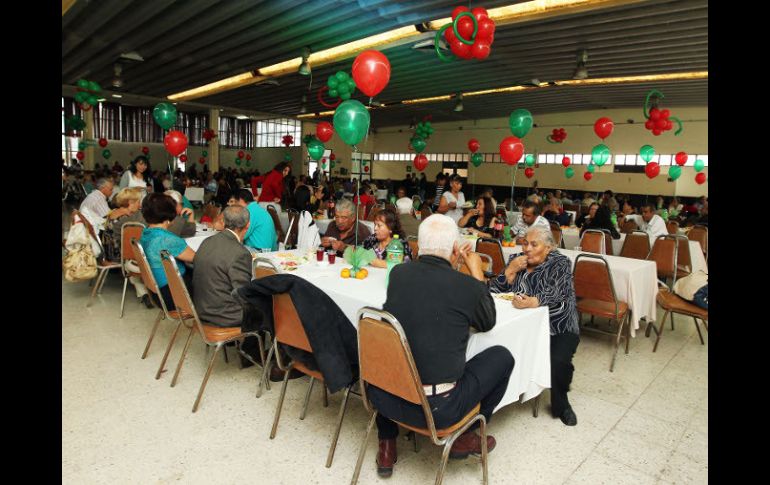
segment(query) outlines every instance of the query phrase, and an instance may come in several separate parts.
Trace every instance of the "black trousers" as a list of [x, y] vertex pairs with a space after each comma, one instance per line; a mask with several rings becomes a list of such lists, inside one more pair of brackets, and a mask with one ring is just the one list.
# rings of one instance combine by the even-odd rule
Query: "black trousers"
[[[176, 307], [168, 284], [159, 288], [159, 290], [168, 311], [176, 310]], [[186, 286], [191, 297], [193, 296], [192, 277], [193, 268], [187, 267], [185, 273], [182, 278]], [[152, 298], [156, 300], [156, 304], [160, 307], [160, 303], [154, 294], [152, 294]]]
[[553, 415], [557, 417], [561, 415], [566, 408], [570, 407], [567, 395], [573, 377], [574, 367], [572, 360], [580, 340], [578, 335], [570, 332], [557, 334], [550, 337], [551, 379], [551, 405]]
[[[445, 428], [455, 423], [465, 416], [480, 401], [480, 411], [489, 423], [494, 409], [504, 396], [514, 364], [514, 358], [507, 349], [501, 346], [494, 346], [483, 351], [467, 362], [462, 377], [458, 380], [455, 388], [446, 393], [427, 397], [437, 429]], [[393, 420], [402, 422], [413, 426], [426, 427], [425, 416], [422, 407], [388, 393], [374, 386], [368, 386], [367, 392], [378, 413], [376, 420], [379, 439], [394, 439], [399, 435], [398, 426]], [[470, 429], [475, 429], [480, 425], [477, 421]]]

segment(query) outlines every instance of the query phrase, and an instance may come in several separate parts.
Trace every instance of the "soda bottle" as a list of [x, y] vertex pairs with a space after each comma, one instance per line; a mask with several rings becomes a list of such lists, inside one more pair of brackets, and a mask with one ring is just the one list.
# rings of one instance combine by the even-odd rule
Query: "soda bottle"
[[389, 276], [390, 272], [394, 266], [403, 262], [404, 256], [404, 249], [402, 241], [399, 238], [399, 234], [394, 234], [392, 240], [386, 247], [386, 262], [387, 266], [386, 283], [386, 288], [389, 283]]
[[616, 227], [618, 226], [617, 214], [616, 213], [612, 213], [611, 216], [611, 220], [612, 224]]

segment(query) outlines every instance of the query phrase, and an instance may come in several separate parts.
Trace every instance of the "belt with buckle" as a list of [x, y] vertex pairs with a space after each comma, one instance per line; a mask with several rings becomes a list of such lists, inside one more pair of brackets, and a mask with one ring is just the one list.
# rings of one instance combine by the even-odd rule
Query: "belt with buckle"
[[450, 391], [456, 387], [456, 382], [451, 383], [447, 383], [430, 385], [423, 385], [424, 393], [425, 391], [426, 396], [433, 396], [445, 393]]

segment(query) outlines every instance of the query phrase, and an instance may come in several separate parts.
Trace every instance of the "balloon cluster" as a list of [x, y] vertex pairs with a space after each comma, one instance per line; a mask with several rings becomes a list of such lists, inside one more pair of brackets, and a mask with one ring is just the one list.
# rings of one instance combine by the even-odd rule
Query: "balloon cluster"
[[215, 130], [208, 128], [203, 131], [202, 136], [206, 141], [207, 143], [211, 141], [211, 139], [218, 137], [215, 131]]
[[[522, 157], [524, 150], [524, 145], [520, 138], [522, 138], [528, 134], [533, 125], [533, 119], [531, 113], [525, 109], [517, 109], [512, 112], [509, 119], [509, 127], [514, 136], [510, 136], [503, 139], [500, 144], [499, 149], [501, 157], [506, 164], [511, 165], [515, 165]], [[529, 167], [532, 175], [534, 174], [534, 170]], [[527, 172], [525, 169], [525, 176]]]
[[98, 103], [99, 95], [101, 91], [101, 88], [99, 84], [93, 81], [89, 81], [84, 79], [77, 80], [77, 91], [74, 97], [75, 100], [83, 111], [89, 110]]
[[[434, 47], [439, 58], [445, 62], [450, 62], [456, 58], [467, 59], [475, 58], [481, 60], [488, 57], [491, 52], [491, 46], [494, 41], [495, 23], [489, 18], [486, 9], [478, 7], [471, 10], [467, 7], [459, 6], [452, 11], [452, 22], [441, 27], [437, 32], [434, 39]], [[448, 43], [451, 51], [455, 57], [450, 57], [443, 54], [439, 48], [440, 36], [443, 35]]]
[[282, 139], [282, 144], [283, 144], [287, 147], [288, 147], [294, 143], [293, 136], [289, 134], [285, 135], [284, 135]]
[[86, 124], [84, 120], [80, 116], [74, 115], [65, 120], [65, 125], [68, 129], [76, 132], [81, 131], [85, 128]]
[[[658, 163], [651, 161], [655, 155], [654, 148], [650, 145], [645, 145], [641, 147], [639, 152], [641, 157], [647, 164], [645, 168], [645, 172], [647, 176], [651, 179], [657, 176], [660, 171], [660, 167]], [[679, 176], [676, 170], [674, 170], [673, 174], [672, 178], [676, 178]], [[669, 175], [672, 175], [671, 168], [669, 171]], [[680, 167], [671, 167], [673, 168], [678, 168]], [[686, 160], [686, 154], [685, 156], [685, 162]]]
[[563, 143], [567, 136], [567, 134], [564, 128], [554, 128], [551, 134], [546, 137], [547, 141], [551, 143]]
[[327, 81], [328, 93], [331, 97], [339, 97], [343, 100], [349, 100], [356, 87], [355, 81], [344, 71], [339, 71], [329, 77]]
[[571, 166], [570, 168], [571, 161], [570, 157], [566, 156], [564, 156], [561, 163], [565, 168], [565, 176], [568, 180], [574, 176], [574, 170]]
[[534, 169], [532, 168], [535, 164], [535, 157], [533, 154], [529, 154], [525, 156], [525, 164], [527, 168], [525, 170], [525, 176], [528, 178], [532, 178], [533, 175], [534, 177]]
[[205, 150], [202, 151], [202, 155], [199, 159], [199, 163], [202, 165], [204, 165], [206, 161], [206, 157], [208, 156], [208, 152]]
[[474, 137], [468, 141], [468, 147], [472, 154], [471, 157], [471, 161], [474, 166], [477, 167], [483, 162], [483, 155], [479, 153], [475, 153], [480, 149], [480, 143]]
[[645, 123], [645, 128], [651, 131], [654, 136], [658, 136], [667, 131], [671, 130], [675, 121], [678, 125], [678, 129], [674, 132], [675, 136], [680, 135], [683, 130], [682, 122], [676, 117], [671, 117], [669, 109], [660, 109], [657, 107], [650, 108], [651, 104], [651, 97], [656, 96], [660, 99], [665, 97], [662, 93], [656, 90], [651, 90], [646, 96], [643, 112], [647, 120]]
[[434, 133], [434, 130], [431, 125], [430, 121], [421, 121], [416, 125], [415, 132], [415, 136], [419, 137], [423, 139], [429, 139], [430, 135]]

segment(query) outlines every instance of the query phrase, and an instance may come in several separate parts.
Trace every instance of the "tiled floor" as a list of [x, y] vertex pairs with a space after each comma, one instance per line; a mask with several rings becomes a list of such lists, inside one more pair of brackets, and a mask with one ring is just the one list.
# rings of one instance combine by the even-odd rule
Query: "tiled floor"
[[[351, 398], [332, 468], [323, 467], [342, 393], [330, 396], [328, 409], [323, 407], [319, 385], [314, 389], [306, 420], [298, 420], [307, 380], [290, 381], [277, 436], [271, 441], [269, 436], [279, 385], [255, 399], [258, 367], [241, 370], [233, 357], [227, 365], [219, 358], [197, 414], [190, 411], [204, 373], [206, 348], [195, 336], [176, 387], [168, 386], [184, 341], [178, 339], [166, 371], [158, 381], [153, 378], [174, 325], [164, 320], [146, 360], [140, 359], [156, 313], [137, 302], [130, 286], [124, 319], [118, 319], [122, 279], [117, 272], [109, 277], [102, 293], [88, 309], [89, 284], [62, 282], [62, 482], [69, 484], [114, 483], [197, 483], [334, 484], [349, 483], [367, 418], [362, 404]], [[496, 413], [489, 428], [499, 444], [490, 457], [490, 483], [547, 484], [605, 484], [708, 483], [708, 344], [701, 346], [691, 320], [680, 317], [673, 332], [668, 326], [657, 352], [651, 353], [653, 340], [640, 335], [632, 341], [629, 355], [619, 354], [614, 373], [609, 373], [610, 345], [608, 338], [584, 333], [574, 361], [576, 369], [570, 397], [580, 424], [569, 428], [548, 415], [545, 399], [538, 418], [533, 418], [529, 403], [511, 405]], [[399, 440], [399, 459], [391, 479], [378, 479], [375, 468], [376, 436], [373, 432], [359, 483], [417, 484], [433, 482], [441, 451], [422, 438], [420, 453], [413, 453], [410, 442]], [[479, 460], [472, 457], [463, 461], [450, 461], [444, 484], [481, 483]]]

